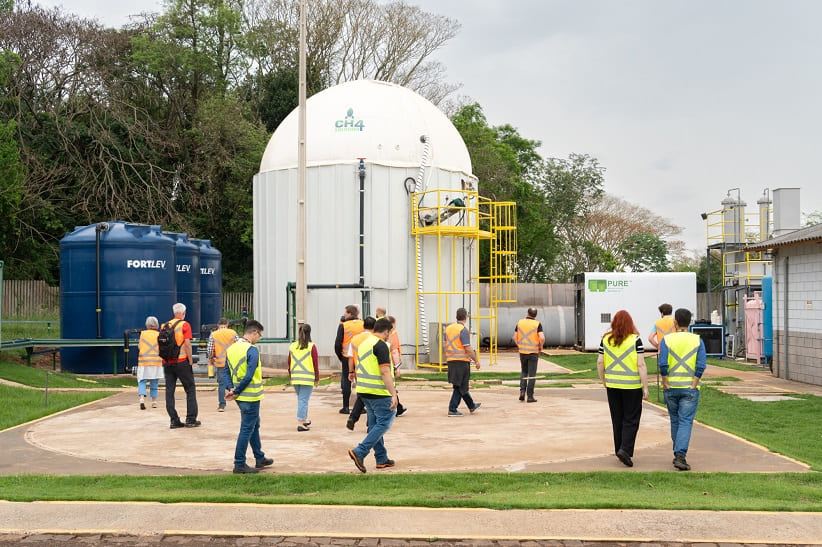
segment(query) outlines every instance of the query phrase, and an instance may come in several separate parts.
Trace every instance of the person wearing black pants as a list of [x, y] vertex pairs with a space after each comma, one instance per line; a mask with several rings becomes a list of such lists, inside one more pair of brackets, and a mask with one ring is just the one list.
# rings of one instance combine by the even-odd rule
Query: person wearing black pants
[[620, 310], [614, 316], [611, 323], [611, 330], [604, 335], [601, 342], [597, 362], [598, 375], [606, 390], [612, 424], [615, 455], [625, 466], [632, 467], [635, 442], [639, 427], [642, 409], [642, 400], [648, 398], [647, 371], [644, 359], [644, 347], [631, 317], [626, 310]]
[[342, 407], [339, 411], [340, 414], [350, 414], [349, 402], [351, 395], [351, 382], [349, 378], [349, 371], [350, 343], [352, 338], [363, 331], [363, 321], [358, 318], [359, 314], [359, 309], [354, 305], [347, 305], [340, 320], [334, 346], [336, 354], [341, 363], [341, 377]]
[[[186, 427], [198, 427], [202, 423], [197, 419], [198, 413], [198, 407], [196, 397], [196, 389], [191, 361], [192, 350], [191, 343], [193, 336], [190, 324], [185, 320], [186, 306], [180, 302], [173, 305], [174, 318], [167, 323], [174, 331], [174, 336], [178, 353], [174, 356], [163, 356], [164, 349], [161, 345], [160, 351], [163, 362], [163, 367], [166, 386], [166, 409], [170, 419], [170, 429]], [[176, 385], [178, 378], [182, 384], [186, 394], [187, 408], [185, 424], [181, 421], [175, 407], [175, 395]]]
[[524, 401], [527, 394], [527, 403], [537, 402], [534, 396], [534, 391], [539, 355], [545, 343], [545, 337], [541, 323], [536, 320], [537, 308], [531, 307], [527, 311], [527, 317], [519, 320], [515, 328], [513, 338], [518, 347], [521, 365], [521, 374], [519, 400]]

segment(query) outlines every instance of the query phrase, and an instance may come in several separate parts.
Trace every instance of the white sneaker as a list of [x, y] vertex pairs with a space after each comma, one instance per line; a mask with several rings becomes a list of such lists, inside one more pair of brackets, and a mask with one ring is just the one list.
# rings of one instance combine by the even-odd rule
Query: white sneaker
[[153, 408], [157, 408], [157, 403], [156, 401], [152, 401], [151, 406]]

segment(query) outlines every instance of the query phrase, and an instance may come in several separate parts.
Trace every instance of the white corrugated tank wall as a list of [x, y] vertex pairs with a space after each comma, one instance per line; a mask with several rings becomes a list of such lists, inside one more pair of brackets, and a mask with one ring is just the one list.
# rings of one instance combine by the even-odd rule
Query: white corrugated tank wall
[[[416, 315], [416, 268], [414, 239], [410, 233], [410, 197], [406, 191], [405, 180], [416, 176], [417, 169], [376, 165], [366, 163], [364, 222], [364, 275], [366, 287], [371, 288], [370, 311], [381, 305], [397, 318], [405, 353], [413, 353]], [[286, 284], [296, 279], [296, 231], [297, 169], [283, 169], [259, 173], [254, 180], [254, 295], [255, 317], [265, 325], [265, 337], [285, 337], [287, 316]], [[359, 190], [358, 161], [348, 164], [308, 167], [307, 172], [307, 284], [356, 284], [359, 280]], [[435, 237], [425, 237], [423, 249], [424, 290], [460, 291], [469, 290], [471, 276], [475, 276], [473, 254], [476, 250], [463, 239], [443, 238], [440, 261], [441, 283], [438, 289], [437, 241]], [[312, 338], [321, 356], [333, 356], [333, 345], [340, 315], [347, 304], [361, 305], [362, 298], [360, 289], [309, 289], [306, 303], [307, 321], [312, 327]], [[464, 174], [429, 168], [426, 172], [426, 189], [448, 188], [458, 195]], [[437, 309], [445, 300], [429, 294], [425, 302], [427, 322], [439, 322], [442, 314]], [[442, 317], [446, 322], [453, 321], [454, 310], [460, 306], [471, 307], [471, 303], [460, 296], [451, 296], [449, 308], [451, 317]], [[261, 347], [262, 354], [283, 357], [287, 352], [286, 345], [267, 344]], [[326, 367], [338, 364], [335, 357], [323, 362]], [[452, 264], [454, 243], [457, 247], [456, 263]], [[457, 273], [456, 287], [453, 282], [454, 269]]]

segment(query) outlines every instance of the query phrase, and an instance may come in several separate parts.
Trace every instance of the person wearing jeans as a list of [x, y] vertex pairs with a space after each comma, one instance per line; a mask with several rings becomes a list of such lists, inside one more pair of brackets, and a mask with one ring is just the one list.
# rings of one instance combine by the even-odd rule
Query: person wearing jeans
[[297, 418], [297, 432], [308, 431], [311, 422], [308, 418], [308, 405], [313, 389], [319, 383], [318, 354], [316, 347], [311, 341], [311, 328], [309, 324], [304, 324], [299, 327], [298, 340], [291, 344], [287, 360], [290, 380], [295, 390], [298, 399]]
[[157, 341], [159, 333], [159, 323], [157, 317], [149, 316], [146, 320], [146, 329], [140, 332], [138, 363], [137, 369], [139, 404], [141, 410], [145, 410], [146, 382], [150, 383], [151, 408], [157, 408], [159, 379], [164, 377], [163, 369]]
[[[260, 404], [264, 394], [263, 382], [258, 350], [256, 344], [262, 336], [263, 326], [255, 319], [246, 323], [243, 337], [229, 347], [226, 356], [226, 365], [223, 372], [227, 387], [226, 400], [236, 400], [241, 416], [240, 428], [235, 449], [233, 474], [258, 473], [260, 469], [273, 464], [273, 459], [266, 457], [262, 449], [259, 431], [260, 427]], [[246, 453], [250, 445], [256, 461], [255, 468], [246, 464]]]
[[209, 360], [209, 366], [213, 368], [218, 382], [218, 412], [223, 412], [226, 406], [225, 395], [226, 384], [224, 379], [223, 368], [225, 366], [226, 354], [227, 348], [239, 339], [238, 335], [233, 329], [229, 328], [229, 322], [227, 318], [221, 317], [218, 321], [216, 330], [211, 332], [208, 339], [206, 352]]
[[376, 321], [373, 334], [360, 343], [357, 355], [358, 361], [354, 370], [349, 369], [349, 377], [352, 381], [356, 379], [358, 394], [362, 398], [367, 414], [368, 433], [362, 442], [347, 452], [359, 471], [363, 473], [367, 471], [363, 461], [373, 448], [377, 469], [394, 467], [395, 462], [389, 458], [384, 442], [384, 436], [390, 428], [393, 422], [397, 405], [397, 394], [393, 379], [390, 351], [387, 342], [392, 327], [388, 319], [382, 318]]
[[689, 310], [680, 307], [674, 314], [677, 331], [667, 335], [660, 341], [658, 363], [664, 391], [664, 398], [669, 414], [674, 457], [673, 464], [676, 469], [686, 471], [692, 469], [686, 460], [693, 424], [699, 401], [699, 383], [706, 367], [706, 351], [703, 341], [698, 335], [688, 332], [692, 316]]

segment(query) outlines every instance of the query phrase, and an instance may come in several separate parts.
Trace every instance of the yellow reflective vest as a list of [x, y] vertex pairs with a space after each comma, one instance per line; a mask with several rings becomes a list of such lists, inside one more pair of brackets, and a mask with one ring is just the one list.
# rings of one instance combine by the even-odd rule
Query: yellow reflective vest
[[360, 394], [372, 394], [382, 396], [390, 396], [391, 394], [386, 387], [382, 377], [381, 368], [377, 358], [374, 354], [374, 347], [381, 339], [373, 334], [361, 342], [357, 348], [357, 366], [356, 370], [357, 384], [356, 390]]
[[[695, 375], [696, 361], [701, 339], [698, 334], [680, 331], [665, 335], [665, 342], [668, 349], [668, 387], [676, 389], [691, 388]], [[697, 384], [697, 389], [701, 388]]]
[[300, 349], [299, 342], [294, 342], [289, 346], [290, 360], [291, 381], [292, 385], [313, 385], [315, 380], [314, 367], [312, 356], [313, 343], [309, 342], [306, 348]]
[[[247, 369], [247, 353], [252, 344], [243, 338], [228, 347], [226, 358], [226, 363], [231, 374], [232, 381], [236, 387], [245, 376]], [[263, 397], [262, 367], [259, 361], [251, 381], [241, 393], [237, 396], [237, 400], [242, 401], [260, 401]]]
[[606, 387], [622, 389], [634, 389], [643, 388], [638, 370], [638, 356], [635, 345], [638, 336], [634, 334], [629, 335], [619, 346], [612, 344], [611, 334], [606, 334], [602, 340], [604, 351], [604, 374]]
[[152, 329], [148, 329], [141, 332], [138, 347], [139, 351], [138, 360], [138, 366], [162, 366], [162, 360], [159, 354], [158, 339], [159, 331]]

